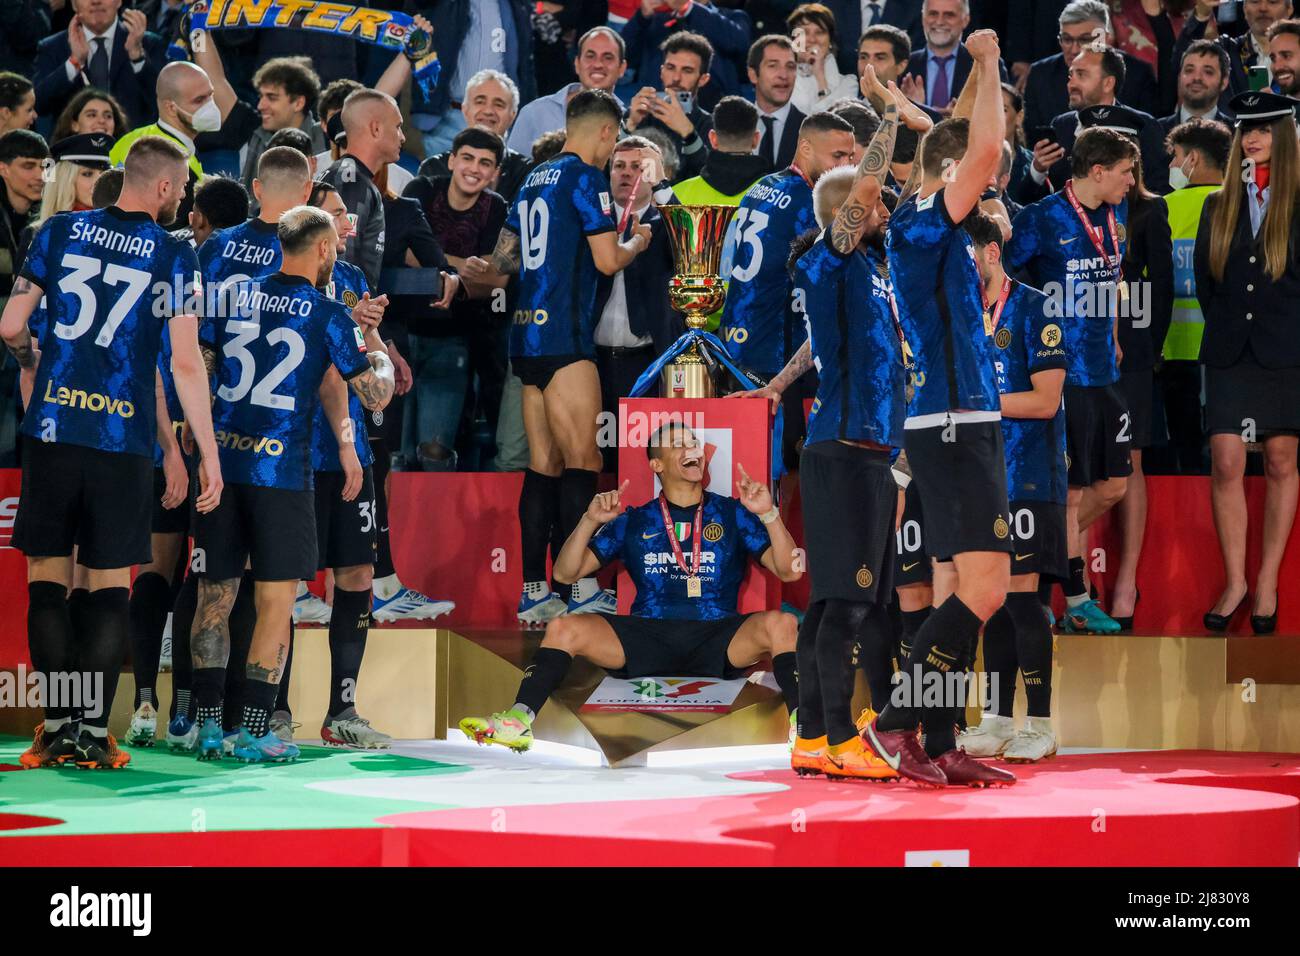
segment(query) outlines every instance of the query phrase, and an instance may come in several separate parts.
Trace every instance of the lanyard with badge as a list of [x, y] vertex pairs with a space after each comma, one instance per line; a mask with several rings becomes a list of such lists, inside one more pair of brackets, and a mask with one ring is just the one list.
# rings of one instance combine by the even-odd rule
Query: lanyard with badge
[[[1105, 251], [1104, 238], [1101, 228], [1093, 226], [1075, 194], [1072, 182], [1067, 182], [1064, 191], [1068, 200], [1091, 242], [1104, 261], [1112, 263], [1112, 257]], [[1121, 300], [1127, 300], [1129, 294], [1126, 283], [1122, 282], [1121, 260], [1118, 228], [1113, 206], [1107, 206], [1107, 225], [1115, 255], [1113, 259], [1114, 272], [1112, 278]]]
[[693, 524], [692, 564], [688, 567], [669, 510], [665, 495], [661, 493], [658, 499], [665, 527], [675, 560], [686, 576], [686, 593], [689, 598], [699, 598], [703, 592], [699, 572], [701, 561], [701, 545], [703, 502], [703, 495], [696, 511]]
[[983, 313], [983, 323], [986, 336], [992, 337], [996, 331], [1003, 311], [1012, 288], [1012, 280], [1008, 277], [1004, 277], [1003, 285], [995, 303], [987, 301], [984, 297], [983, 289], [981, 289], [981, 300], [984, 306]]

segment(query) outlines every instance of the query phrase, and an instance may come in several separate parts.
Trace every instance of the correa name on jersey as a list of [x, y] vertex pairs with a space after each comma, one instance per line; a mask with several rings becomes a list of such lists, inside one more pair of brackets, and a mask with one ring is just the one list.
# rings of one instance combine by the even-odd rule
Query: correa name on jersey
[[1116, 383], [1120, 375], [1115, 358], [1114, 325], [1120, 303], [1113, 293], [1113, 277], [1126, 245], [1127, 201], [1113, 207], [1119, 232], [1119, 249], [1112, 248], [1107, 215], [1111, 207], [1103, 203], [1095, 210], [1087, 210], [1090, 223], [1101, 231], [1107, 255], [1100, 256], [1062, 190], [1027, 206], [1014, 219], [1012, 237], [1003, 253], [1008, 272], [1026, 271], [1030, 282], [1048, 295], [1055, 316], [1059, 317], [1068, 357], [1067, 383], [1091, 387]]
[[831, 440], [869, 441], [881, 445], [900, 446], [906, 410], [904, 365], [901, 346], [890, 303], [892, 289], [884, 271], [883, 252], [856, 248], [844, 256], [831, 245], [828, 228], [795, 264], [795, 287], [803, 291], [806, 321], [819, 380], [805, 445]]
[[719, 332], [731, 356], [741, 365], [761, 375], [770, 376], [780, 371], [793, 353], [802, 345], [806, 330], [794, 314], [791, 301], [793, 284], [787, 266], [791, 243], [797, 236], [816, 226], [811, 187], [800, 171], [788, 169], [766, 176], [751, 187], [741, 201], [730, 225], [724, 259], [732, 264]]
[[965, 230], [948, 216], [943, 188], [924, 198], [917, 193], [898, 205], [887, 230], [888, 264], [904, 331], [914, 352], [913, 393], [908, 416], [930, 415], [954, 410], [995, 411], [1001, 410], [994, 374], [994, 345], [984, 328], [982, 290], [973, 244]]
[[213, 418], [223, 473], [228, 482], [298, 490], [312, 489], [311, 431], [319, 401], [319, 389], [326, 370], [333, 363], [347, 381], [369, 369], [363, 335], [345, 306], [330, 299], [304, 279], [276, 273], [261, 280], [266, 297], [257, 322], [226, 318], [216, 325], [222, 360], [218, 369]]
[[[759, 559], [771, 544], [765, 526], [735, 499], [705, 492], [699, 573], [702, 593], [698, 598], [687, 597], [686, 574], [676, 562], [657, 498], [623, 513], [600, 529], [588, 546], [603, 564], [620, 558], [637, 591], [631, 614], [664, 619], [714, 620], [736, 614], [739, 590], [751, 558]], [[693, 560], [693, 524], [696, 508], [670, 505], [669, 512], [687, 564]]]
[[[1027, 392], [1033, 390], [1032, 375], [1049, 369], [1067, 369], [1068, 363], [1062, 330], [1052, 312], [1050, 299], [1039, 291], [1021, 283], [1016, 283], [1006, 302], [993, 337], [996, 352], [995, 368], [999, 393]], [[1026, 419], [1003, 417], [1001, 421], [1006, 461], [1009, 499], [1066, 503], [1067, 486], [1065, 414], [1063, 402], [1051, 419]]]
[[504, 227], [519, 236], [520, 252], [519, 290], [510, 335], [511, 357], [534, 357], [568, 355], [593, 358], [597, 272], [587, 237], [615, 230], [609, 184], [603, 172], [572, 153], [561, 153], [530, 174], [509, 208]]
[[52, 216], [35, 235], [21, 275], [44, 291], [45, 313], [39, 338], [42, 355], [34, 383], [33, 404], [23, 419], [22, 432], [33, 439], [152, 457], [155, 445], [155, 375], [165, 320], [189, 313], [202, 296], [198, 263], [191, 245], [168, 234], [147, 215], [110, 208]]

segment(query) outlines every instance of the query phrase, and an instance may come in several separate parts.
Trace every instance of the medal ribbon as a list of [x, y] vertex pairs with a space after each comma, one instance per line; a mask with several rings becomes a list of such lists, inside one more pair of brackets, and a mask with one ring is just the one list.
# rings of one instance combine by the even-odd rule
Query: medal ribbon
[[686, 563], [683, 550], [677, 537], [665, 495], [661, 492], [659, 500], [662, 517], [676, 563], [689, 578], [698, 576], [701, 560], [701, 547], [703, 496], [696, 510], [693, 526], [692, 564], [689, 568]]
[[1121, 261], [1117, 223], [1113, 206], [1108, 206], [1107, 215], [1107, 224], [1113, 248], [1115, 252], [1113, 259], [1106, 251], [1104, 245], [1104, 236], [1100, 228], [1092, 225], [1084, 209], [1075, 194], [1072, 182], [1067, 182], [1064, 189], [1065, 194], [1088, 237], [1104, 261], [1111, 263], [1114, 270], [1112, 281], [1118, 283], [1121, 278]]
[[[1005, 276], [1002, 289], [997, 298], [995, 309], [992, 316], [991, 328], [995, 332], [1000, 322], [1000, 318], [1012, 288], [1013, 282], [1010, 276]], [[981, 299], [984, 304], [986, 314], [993, 304], [984, 298], [983, 288], [981, 291]]]

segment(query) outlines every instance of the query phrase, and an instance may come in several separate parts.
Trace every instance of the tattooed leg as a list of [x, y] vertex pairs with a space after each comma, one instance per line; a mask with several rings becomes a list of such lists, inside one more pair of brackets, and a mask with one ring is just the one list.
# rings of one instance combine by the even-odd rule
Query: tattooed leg
[[247, 679], [278, 684], [282, 676], [287, 655], [290, 635], [289, 627], [297, 585], [297, 581], [258, 581], [255, 588], [257, 619], [246, 669]]
[[191, 635], [191, 652], [194, 669], [213, 668], [226, 668], [230, 647], [229, 616], [239, 589], [240, 578], [217, 581], [200, 579], [198, 583], [197, 605]]

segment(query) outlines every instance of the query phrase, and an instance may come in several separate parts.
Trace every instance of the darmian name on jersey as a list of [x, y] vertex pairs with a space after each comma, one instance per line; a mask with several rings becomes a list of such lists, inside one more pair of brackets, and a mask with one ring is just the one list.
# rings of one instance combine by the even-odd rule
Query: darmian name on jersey
[[129, 400], [113, 398], [105, 394], [60, 386], [56, 388], [51, 380], [47, 382], [43, 402], [112, 415], [118, 415], [124, 419], [131, 419], [135, 413], [134, 405]]
[[151, 259], [155, 250], [155, 240], [138, 235], [128, 235], [95, 223], [76, 219], [71, 227], [70, 239], [104, 247], [108, 250]]

